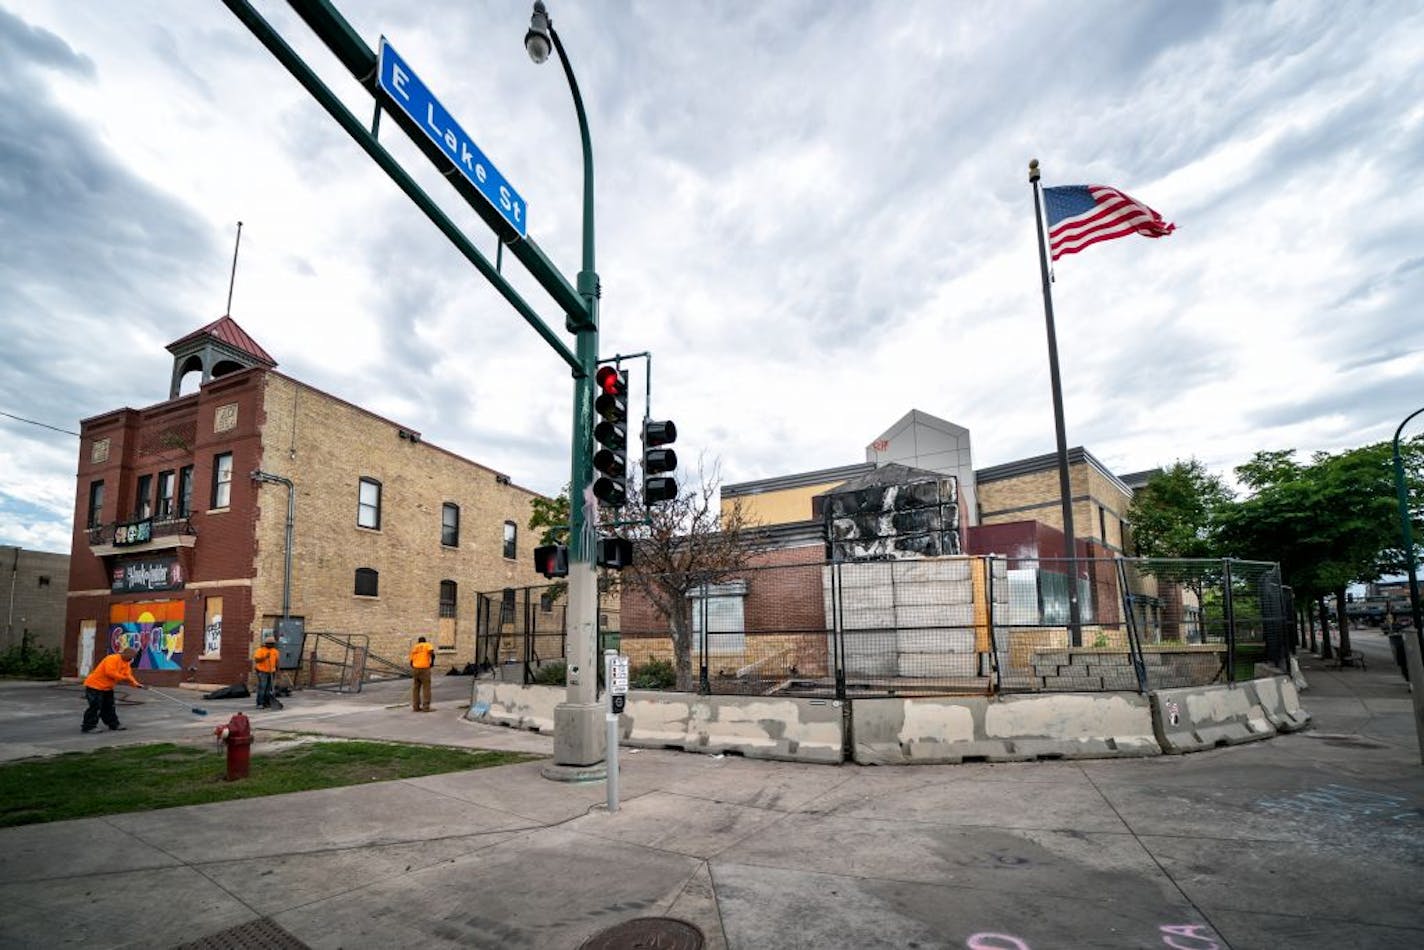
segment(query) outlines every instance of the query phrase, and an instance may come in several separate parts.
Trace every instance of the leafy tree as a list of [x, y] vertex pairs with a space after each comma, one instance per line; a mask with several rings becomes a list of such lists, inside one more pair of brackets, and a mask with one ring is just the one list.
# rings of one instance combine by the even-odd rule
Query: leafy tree
[[[1287, 580], [1304, 600], [1334, 596], [1342, 657], [1350, 654], [1345, 592], [1350, 583], [1376, 581], [1400, 547], [1398, 517], [1389, 443], [1378, 443], [1333, 454], [1318, 452], [1306, 466], [1295, 462], [1293, 452], [1260, 452], [1236, 472], [1256, 493], [1224, 512], [1219, 538], [1233, 556], [1280, 561]], [[1417, 439], [1407, 449], [1406, 470], [1417, 492], [1424, 469], [1424, 454]]]
[[528, 524], [529, 530], [541, 532], [539, 544], [544, 545], [554, 544], [566, 537], [570, 518], [568, 487], [567, 483], [556, 498], [535, 497], [531, 503], [531, 516]]
[[1178, 460], [1153, 477], [1135, 493], [1128, 510], [1134, 544], [1144, 556], [1162, 558], [1200, 558], [1218, 556], [1215, 536], [1222, 512], [1233, 502], [1233, 494], [1221, 477], [1208, 472], [1200, 462], [1194, 458], [1186, 461]]
[[[1199, 461], [1193, 458], [1186, 461], [1179, 460], [1149, 479], [1145, 485], [1134, 493], [1127, 516], [1132, 526], [1132, 539], [1138, 553], [1154, 559], [1205, 558], [1220, 557], [1216, 537], [1222, 513], [1233, 502], [1233, 493], [1220, 476], [1209, 473]], [[1169, 638], [1180, 638], [1181, 596], [1178, 584], [1194, 592], [1197, 605], [1205, 605], [1209, 586], [1219, 581], [1220, 572], [1201, 569], [1200, 565], [1185, 566], [1168, 560], [1149, 561], [1141, 566], [1143, 573], [1157, 577], [1159, 595], [1172, 606], [1163, 622], [1163, 634]]]

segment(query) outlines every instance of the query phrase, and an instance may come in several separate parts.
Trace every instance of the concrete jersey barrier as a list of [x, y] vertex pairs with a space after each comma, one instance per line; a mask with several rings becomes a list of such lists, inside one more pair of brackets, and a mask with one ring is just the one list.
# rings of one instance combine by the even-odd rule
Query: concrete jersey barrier
[[567, 688], [557, 686], [527, 685], [494, 681], [476, 681], [474, 699], [465, 718], [482, 723], [502, 725], [549, 734], [554, 732], [554, 709], [566, 696]]
[[835, 765], [843, 760], [844, 731], [843, 704], [836, 700], [798, 697], [745, 697], [630, 690], [624, 715], [620, 718], [620, 745], [650, 748], [674, 748], [689, 752], [738, 754], [748, 757]]
[[[858, 699], [847, 705], [834, 700], [798, 697], [707, 696], [691, 693], [632, 690], [619, 724], [622, 745], [836, 765], [846, 759], [846, 728], [852, 740], [849, 758], [866, 765], [1127, 757], [1198, 751], [1304, 729], [1311, 721], [1289, 676], [1277, 676], [1235, 684], [1158, 690], [1144, 697], [1135, 693], [1055, 694], [960, 698]], [[553, 734], [555, 708], [567, 695], [563, 687], [478, 681], [467, 719]]]
[[[620, 719], [620, 745], [649, 748], [674, 748], [690, 752], [739, 754], [746, 757], [833, 764], [843, 761], [844, 730], [842, 704], [834, 700], [781, 697], [704, 696], [700, 694], [636, 690], [629, 692], [625, 710]], [[477, 681], [474, 699], [466, 719], [553, 734], [555, 706], [564, 701], [566, 688]]]
[[852, 710], [853, 760], [860, 764], [962, 763], [967, 760], [997, 762], [1030, 760], [1144, 756], [1161, 754], [1152, 730], [1151, 710], [1146, 698], [1134, 693], [1103, 693], [961, 698], [857, 699]]
[[1184, 753], [1269, 738], [1280, 732], [1299, 731], [1310, 724], [1310, 715], [1301, 707], [1296, 686], [1288, 676], [1275, 676], [1234, 684], [1159, 690], [1151, 694], [1153, 724], [1158, 742], [1165, 753]]

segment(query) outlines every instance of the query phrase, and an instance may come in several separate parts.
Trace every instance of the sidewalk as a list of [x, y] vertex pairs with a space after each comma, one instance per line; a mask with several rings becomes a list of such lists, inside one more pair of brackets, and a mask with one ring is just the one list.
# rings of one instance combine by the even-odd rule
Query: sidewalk
[[[564, 785], [542, 779], [537, 763], [252, 800], [0, 830], [0, 947], [174, 946], [238, 926], [276, 926], [309, 947], [573, 948], [610, 926], [637, 918], [672, 916], [695, 924], [711, 948], [968, 947], [1413, 948], [1424, 944], [1419, 882], [1424, 871], [1424, 788], [1407, 687], [1383, 652], [1367, 669], [1330, 670], [1302, 653], [1314, 730], [1189, 756], [1096, 761], [890, 768], [810, 766], [655, 751], [622, 752], [622, 810], [607, 815], [604, 784]], [[548, 752], [550, 739], [463, 721], [470, 679], [457, 686], [437, 679], [436, 713], [415, 717], [393, 683], [349, 699], [294, 696], [285, 711], [256, 716], [257, 727]], [[0, 736], [11, 734], [13, 704], [10, 686], [0, 687]], [[230, 707], [209, 700], [210, 716], [181, 729], [208, 732]], [[1361, 630], [1355, 648], [1375, 650]]]

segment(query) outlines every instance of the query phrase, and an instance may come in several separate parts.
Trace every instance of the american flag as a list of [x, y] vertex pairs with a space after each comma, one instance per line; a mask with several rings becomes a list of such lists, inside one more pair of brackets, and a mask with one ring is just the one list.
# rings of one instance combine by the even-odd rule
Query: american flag
[[1051, 256], [1054, 261], [1067, 254], [1073, 254], [1092, 244], [1137, 233], [1147, 237], [1158, 238], [1173, 233], [1175, 225], [1164, 220], [1160, 214], [1116, 188], [1099, 185], [1075, 185], [1045, 188], [1043, 192], [1048, 221]]

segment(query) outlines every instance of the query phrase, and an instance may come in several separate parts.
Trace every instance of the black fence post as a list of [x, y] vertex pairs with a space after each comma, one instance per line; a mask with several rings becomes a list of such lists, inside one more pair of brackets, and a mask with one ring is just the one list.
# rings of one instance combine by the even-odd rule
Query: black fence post
[[1139, 692], [1144, 694], [1148, 691], [1147, 676], [1138, 628], [1133, 596], [1128, 585], [1128, 579], [1125, 558], [1116, 557], [1117, 578], [1122, 594], [1122, 601], [1130, 658], [1138, 685]]
[[700, 692], [704, 694], [710, 694], [711, 690], [708, 663], [708, 619], [709, 615], [708, 606], [708, 598], [709, 590], [707, 580], [704, 575], [701, 584], [701, 595], [699, 605], [700, 625], [699, 678]]
[[1232, 588], [1231, 558], [1225, 558], [1223, 562], [1223, 577], [1224, 615], [1227, 651], [1227, 682], [1233, 684], [1236, 680], [1236, 634]]
[[842, 563], [837, 559], [833, 564], [832, 575], [832, 601], [833, 631], [832, 656], [835, 691], [835, 697], [843, 702], [846, 698], [846, 668], [845, 657], [843, 605], [844, 596], [843, 591]]
[[988, 639], [990, 647], [990, 659], [995, 693], [1002, 691], [1002, 670], [1000, 662], [995, 625], [994, 598], [994, 566], [995, 560], [991, 555], [984, 558], [985, 570], [986, 617], [988, 631]]

